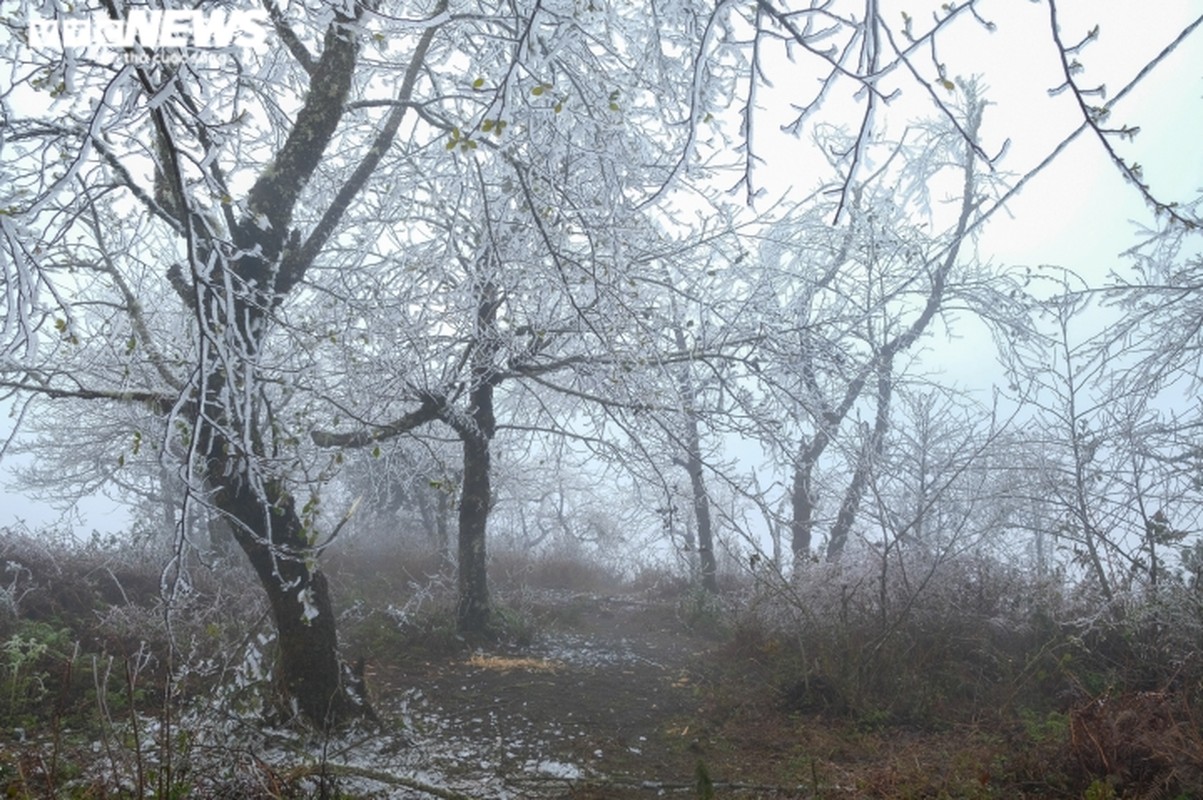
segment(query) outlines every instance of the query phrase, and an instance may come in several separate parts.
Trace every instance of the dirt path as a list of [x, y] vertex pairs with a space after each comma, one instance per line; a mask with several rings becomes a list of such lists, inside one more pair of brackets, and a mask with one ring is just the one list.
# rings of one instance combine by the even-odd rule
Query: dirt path
[[568, 617], [544, 630], [530, 647], [478, 651], [468, 655], [375, 669], [381, 711], [388, 717], [404, 720], [412, 742], [409, 758], [441, 777], [440, 784], [455, 787], [475, 797], [643, 797], [656, 795], [653, 784], [689, 784], [696, 781], [701, 746], [691, 729], [699, 705], [696, 672], [711, 644], [686, 631], [671, 607], [630, 598], [578, 596], [567, 599]]
[[648, 798], [724, 798], [728, 800], [807, 800], [811, 798], [1026, 797], [1028, 784], [1042, 797], [1043, 783], [995, 784], [991, 769], [1008, 769], [1005, 732], [978, 726], [949, 726], [929, 730], [905, 726], [882, 726], [799, 708], [784, 691], [773, 642], [735, 637], [711, 641], [690, 631], [679, 616], [677, 599], [657, 602], [635, 597], [575, 595], [543, 598], [550, 617], [531, 646], [435, 656], [410, 649], [400, 663], [370, 663], [369, 682], [382, 718], [399, 723], [393, 731], [376, 732], [326, 753], [349, 797], [428, 800], [431, 796], [475, 800], [644, 800]]

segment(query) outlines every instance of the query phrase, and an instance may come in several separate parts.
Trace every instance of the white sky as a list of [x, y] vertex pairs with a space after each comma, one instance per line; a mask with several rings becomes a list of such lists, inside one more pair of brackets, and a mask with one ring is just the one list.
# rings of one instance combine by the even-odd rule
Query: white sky
[[[1086, 132], [1024, 190], [984, 231], [980, 252], [1000, 264], [1057, 264], [1099, 280], [1119, 264], [1116, 255], [1133, 243], [1130, 219], [1147, 224], [1153, 219], [1135, 189], [1125, 185], [1092, 133]], [[995, 33], [987, 33], [967, 15], [940, 39], [939, 54], [950, 76], [984, 74], [989, 98], [997, 104], [986, 117], [986, 151], [995, 152], [1005, 137], [1012, 141], [1002, 168], [1019, 176], [1032, 167], [1081, 122], [1071, 95], [1049, 96], [1047, 90], [1059, 82], [1059, 66], [1050, 36], [1047, 3], [1016, 0], [983, 0], [980, 15], [998, 24]], [[1143, 165], [1146, 179], [1160, 199], [1189, 201], [1203, 185], [1203, 29], [1192, 35], [1135, 90], [1116, 107], [1111, 123], [1139, 125], [1142, 130], [1134, 142], [1121, 145], [1122, 153]], [[1066, 43], [1076, 42], [1097, 23], [1101, 36], [1079, 54], [1087, 70], [1078, 77], [1082, 86], [1106, 84], [1110, 97], [1203, 11], [1199, 0], [1060, 0], [1063, 36]], [[948, 375], [964, 382], [980, 382], [993, 374], [984, 356], [992, 346], [967, 320], [957, 330], [963, 338], [940, 353]], [[768, 162], [762, 173], [786, 174], [798, 168], [799, 148], [806, 144], [770, 133], [757, 150]], [[33, 526], [56, 521], [59, 512], [30, 505], [24, 498], [0, 487], [0, 527], [21, 517]], [[96, 503], [77, 530], [115, 530], [127, 524], [123, 518], [107, 520], [109, 504]], [[881, 0], [888, 19], [905, 11], [921, 21], [930, 0]], [[901, 105], [924, 98], [918, 86], [910, 82]], [[0, 435], [10, 422], [0, 418]]]
[[[1087, 131], [1027, 186], [987, 228], [981, 240], [981, 253], [1001, 264], [1054, 265], [1072, 269], [1093, 283], [1102, 283], [1110, 271], [1127, 269], [1119, 254], [1136, 243], [1134, 222], [1151, 227], [1155, 217], [1134, 187], [1127, 185], [1093, 132]], [[1134, 141], [1116, 143], [1121, 156], [1142, 165], [1146, 181], [1160, 201], [1190, 202], [1203, 188], [1203, 31], [1196, 31], [1133, 91], [1118, 102], [1108, 123], [1141, 127]], [[1106, 0], [1083, 0], [1064, 4], [1063, 32], [1066, 42], [1075, 41], [1097, 21], [1100, 37], [1079, 54], [1087, 69], [1079, 78], [1080, 86], [1106, 85], [1110, 98], [1203, 11], [1200, 3], [1172, 0], [1136, 4]], [[1015, 63], [1022, 66], [1015, 88], [999, 85], [1000, 119], [1011, 119], [1010, 107], [1019, 121], [1005, 167], [1021, 174], [1037, 164], [1065, 136], [1081, 124], [1071, 96], [1048, 97], [1041, 72], [1049, 62], [1048, 47], [1028, 49]], [[971, 338], [954, 347], [966, 372], [981, 363], [983, 348]], [[1044, 4], [1009, 3], [1035, 15], [1034, 24], [1048, 26]]]
[[[1129, 220], [1151, 221], [1152, 217], [1135, 189], [1126, 185], [1093, 133], [1087, 131], [1010, 205], [1014, 220], [996, 220], [984, 241], [1006, 261], [1054, 263], [1092, 273], [1132, 242]], [[1141, 127], [1134, 141], [1116, 144], [1122, 154], [1143, 166], [1147, 182], [1161, 199], [1189, 201], [1203, 188], [1203, 102], [1203, 31], [1197, 31], [1116, 106], [1109, 124]], [[1075, 41], [1097, 21], [1101, 35], [1078, 56], [1087, 69], [1078, 79], [1081, 86], [1105, 85], [1111, 97], [1203, 10], [1198, 2], [1168, 0], [1139, 4], [1109, 0], [1062, 2], [1064, 13], [1064, 40]], [[1000, 120], [1020, 120], [1011, 126], [1012, 148], [1004, 166], [1019, 173], [1034, 165], [1080, 122], [1071, 96], [1047, 97], [1047, 77], [1056, 64], [1047, 36], [1017, 58], [1005, 55], [1013, 46], [1007, 40], [1002, 49], [1003, 72], [1018, 66], [1013, 86], [993, 79]], [[1023, 9], [1033, 25], [1049, 27], [1044, 4], [993, 2]], [[1000, 51], [989, 52], [997, 60]]]

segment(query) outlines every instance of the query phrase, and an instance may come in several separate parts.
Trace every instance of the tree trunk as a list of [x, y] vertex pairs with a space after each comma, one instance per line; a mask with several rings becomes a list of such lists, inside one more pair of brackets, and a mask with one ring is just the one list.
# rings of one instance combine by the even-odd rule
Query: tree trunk
[[697, 530], [697, 541], [702, 588], [713, 594], [718, 594], [717, 569], [712, 523], [709, 501], [704, 478], [703, 463], [700, 454], [700, 439], [696, 417], [691, 415], [687, 423], [688, 449], [686, 467], [690, 477]]
[[461, 634], [472, 636], [482, 636], [488, 633], [491, 620], [491, 608], [487, 578], [486, 537], [491, 500], [489, 440], [484, 436], [470, 434], [463, 436], [463, 482], [459, 512], [458, 567], [459, 599], [457, 609], [457, 627]]
[[875, 465], [882, 453], [885, 435], [889, 426], [889, 415], [892, 393], [892, 360], [886, 360], [879, 369], [877, 405], [874, 426], [863, 446], [855, 469], [829, 537], [826, 557], [828, 561], [836, 561], [841, 557], [859, 509], [861, 501]]
[[807, 457], [807, 449], [804, 444], [800, 449], [799, 459], [794, 468], [794, 475], [791, 493], [791, 546], [795, 567], [810, 560], [811, 550], [814, 502], [812, 497], [811, 478], [813, 463]]
[[[697, 390], [692, 380], [690, 365], [685, 364], [679, 376], [679, 384], [684, 415], [686, 456], [684, 465], [690, 478], [697, 533], [697, 542], [702, 588], [713, 594], [718, 594], [716, 559], [713, 530], [709, 500], [704, 477], [704, 464], [701, 454], [701, 438], [697, 405]], [[687, 342], [683, 330], [679, 324], [674, 324], [674, 335], [678, 350], [687, 351]]]
[[233, 473], [235, 477], [210, 479], [217, 489], [215, 504], [228, 520], [236, 542], [247, 556], [269, 600], [278, 636], [276, 679], [286, 701], [292, 701], [304, 719], [326, 730], [372, 713], [362, 699], [362, 692], [352, 693], [339, 655], [333, 606], [327, 581], [317, 564], [317, 558], [292, 497], [277, 484], [269, 484], [260, 492], [255, 491]]
[[496, 288], [485, 278], [478, 287], [476, 338], [472, 355], [472, 381], [469, 395], [470, 417], [448, 411], [447, 421], [459, 435], [463, 444], [463, 474], [459, 515], [457, 628], [461, 634], [472, 637], [488, 636], [492, 616], [487, 577], [486, 541], [488, 519], [491, 507], [490, 444], [496, 430], [494, 407], [494, 383], [498, 377], [493, 362], [496, 352], [496, 315], [499, 305]]
[[458, 584], [457, 627], [460, 633], [473, 638], [489, 635], [492, 614], [487, 577], [487, 559], [486, 540], [488, 519], [492, 504], [490, 471], [491, 465], [490, 441], [495, 431], [495, 421], [493, 409], [493, 385], [482, 378], [470, 395], [472, 406], [471, 424], [457, 424], [456, 428], [463, 442], [463, 475], [459, 513], [458, 552]]
[[[244, 406], [234, 398], [259, 396], [258, 354], [271, 326], [271, 314], [298, 285], [328, 237], [323, 228], [303, 241], [292, 225], [293, 212], [340, 124], [360, 49], [354, 25], [365, 9], [355, 8], [352, 18], [338, 13], [325, 32], [322, 54], [311, 73], [308, 94], [283, 145], [246, 194], [246, 212], [229, 232], [233, 249], [206, 232], [190, 256], [190, 286], [176, 287], [196, 317], [201, 334], [200, 379], [194, 437], [204, 443], [205, 479], [216, 492], [214, 502], [225, 517], [268, 597], [278, 634], [277, 683], [287, 699], [309, 723], [328, 729], [370, 712], [348, 694], [338, 653], [334, 613], [327, 582], [317, 566], [317, 553], [280, 475], [257, 468], [265, 449], [263, 435], [272, 426], [271, 407]], [[168, 146], [166, 172], [180, 192], [183, 154]], [[172, 143], [168, 118], [159, 111], [152, 115], [162, 144]], [[342, 208], [329, 210], [322, 223], [337, 221]], [[198, 217], [194, 230], [208, 232], [210, 227]], [[353, 194], [362, 184], [353, 181], [343, 188]]]

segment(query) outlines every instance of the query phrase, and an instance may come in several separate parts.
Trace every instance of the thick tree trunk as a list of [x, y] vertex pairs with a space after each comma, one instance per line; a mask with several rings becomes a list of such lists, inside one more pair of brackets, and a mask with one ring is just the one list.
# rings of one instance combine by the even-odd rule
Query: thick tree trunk
[[[200, 390], [194, 435], [204, 442], [205, 478], [216, 492], [214, 502], [231, 526], [235, 540], [246, 555], [269, 599], [278, 634], [276, 675], [280, 689], [304, 719], [322, 728], [340, 725], [368, 711], [347, 693], [338, 652], [334, 614], [327, 582], [317, 566], [317, 555], [281, 476], [255, 468], [264, 450], [263, 432], [271, 429], [271, 408], [242, 406], [234, 397], [258, 397], [257, 361], [272, 320], [270, 314], [302, 279], [325, 241], [324, 227], [303, 240], [292, 227], [293, 212], [341, 121], [357, 61], [358, 41], [353, 24], [364, 9], [356, 8], [354, 17], [339, 15], [326, 29], [321, 56], [311, 71], [309, 91], [284, 144], [247, 192], [244, 216], [228, 231], [234, 248], [227, 247], [218, 237], [203, 238], [190, 257], [191, 285], [176, 287], [197, 318], [202, 341]], [[182, 154], [168, 147], [168, 172], [179, 192]], [[164, 145], [172, 141], [167, 116], [155, 113], [156, 131]], [[322, 224], [337, 222], [343, 207], [327, 209]], [[342, 191], [354, 194], [363, 183], [352, 180]], [[204, 232], [210, 229], [199, 217], [193, 229]], [[209, 255], [224, 254], [215, 263]]]
[[791, 549], [796, 566], [809, 561], [811, 557], [811, 549], [814, 505], [811, 486], [811, 474], [814, 463], [806, 459], [806, 448], [802, 446], [798, 462], [795, 466], [791, 495]]
[[248, 558], [269, 600], [278, 635], [276, 679], [286, 700], [295, 702], [296, 709], [307, 721], [326, 730], [372, 714], [362, 699], [362, 693], [349, 684], [338, 650], [334, 610], [327, 581], [317, 564], [317, 559], [291, 496], [277, 486], [269, 486], [260, 494], [236, 479], [219, 479], [215, 505], [228, 517], [235, 539]]
[[460, 437], [463, 445], [463, 475], [459, 514], [457, 627], [461, 634], [472, 637], [489, 636], [491, 627], [492, 612], [487, 579], [486, 539], [488, 519], [491, 507], [491, 461], [490, 444], [496, 430], [494, 406], [494, 383], [496, 376], [493, 361], [496, 354], [496, 315], [499, 304], [496, 289], [487, 279], [479, 287], [475, 349], [472, 355], [472, 386], [469, 396], [469, 416], [450, 413], [446, 419]]
[[488, 634], [491, 620], [491, 607], [487, 577], [486, 537], [491, 498], [489, 440], [483, 436], [470, 434], [463, 436], [463, 482], [459, 514], [458, 565], [458, 586], [457, 627], [461, 634], [477, 637]]

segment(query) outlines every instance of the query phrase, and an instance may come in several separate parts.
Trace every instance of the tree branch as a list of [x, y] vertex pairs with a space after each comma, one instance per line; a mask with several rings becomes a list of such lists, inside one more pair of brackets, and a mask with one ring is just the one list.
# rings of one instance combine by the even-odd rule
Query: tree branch
[[1203, 23], [1203, 15], [1197, 18], [1180, 32], [1178, 36], [1141, 70], [1129, 85], [1109, 102], [1100, 107], [1089, 106], [1084, 97], [1087, 91], [1078, 86], [1073, 77], [1075, 66], [1068, 59], [1068, 55], [1081, 49], [1086, 43], [1094, 38], [1094, 31], [1076, 45], [1067, 46], [1063, 43], [1059, 29], [1057, 5], [1056, 0], [1049, 0], [1050, 24], [1052, 36], [1057, 47], [1065, 81], [1054, 93], [1068, 87], [1083, 115], [1084, 125], [1093, 131], [1111, 160], [1123, 175], [1124, 179], [1135, 187], [1150, 207], [1158, 214], [1165, 213], [1173, 220], [1190, 229], [1198, 228], [1202, 223], [1198, 218], [1186, 216], [1178, 210], [1178, 203], [1163, 203], [1155, 197], [1150, 187], [1142, 178], [1142, 171], [1139, 164], [1130, 164], [1117, 153], [1108, 137], [1116, 134], [1130, 138], [1136, 136], [1140, 128], [1103, 129], [1100, 124], [1110, 113], [1115, 104], [1131, 86], [1139, 81]]
[[[355, 196], [359, 193], [390, 147], [403, 120], [406, 110], [410, 107], [415, 86], [438, 25], [432, 25], [423, 32], [403, 79], [395, 106], [388, 115], [384, 126], [351, 176], [342, 186], [317, 225], [300, 248], [287, 254], [281, 267], [277, 285], [278, 292], [285, 293], [297, 282], [312, 263], [330, 237]], [[430, 18], [436, 18], [445, 12], [448, 0], [440, 0]]]
[[342, 433], [316, 430], [311, 432], [311, 439], [318, 447], [336, 447], [357, 448], [391, 439], [409, 432], [427, 423], [443, 417], [448, 402], [443, 398], [428, 394], [423, 400], [419, 408], [390, 423], [372, 429]]

